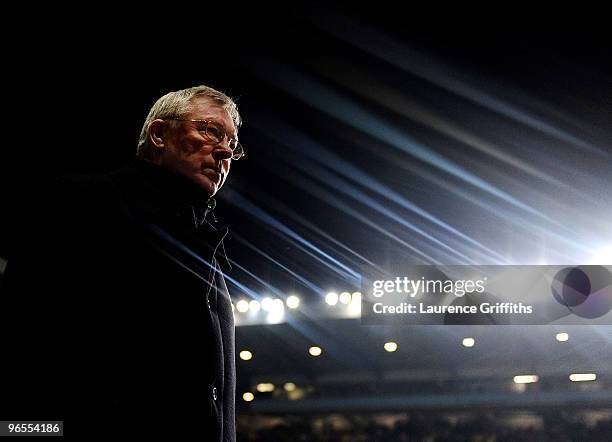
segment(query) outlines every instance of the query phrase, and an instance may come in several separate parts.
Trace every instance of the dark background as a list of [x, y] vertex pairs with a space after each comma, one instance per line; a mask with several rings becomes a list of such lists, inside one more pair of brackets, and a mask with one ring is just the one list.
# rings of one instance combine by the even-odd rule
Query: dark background
[[[253, 243], [251, 251], [233, 237], [228, 241], [228, 253], [251, 272], [283, 290], [301, 285], [277, 265], [280, 261], [320, 287], [339, 284], [335, 273], [310, 256], [268, 219], [258, 218], [242, 202], [249, 201], [315, 247], [356, 269], [364, 262], [329, 242], [321, 230], [366, 259], [381, 262], [397, 254], [420, 263], [428, 260], [338, 209], [338, 202], [299, 187], [296, 177], [317, 181], [334, 194], [337, 185], [310, 168], [302, 153], [307, 148], [287, 139], [284, 127], [298, 130], [435, 216], [516, 263], [535, 263], [533, 254], [520, 255], [507, 249], [509, 243], [532, 244], [533, 236], [518, 237], [517, 222], [532, 230], [530, 215], [511, 212], [516, 222], [503, 224], [477, 207], [466, 207], [442, 189], [433, 190], [427, 179], [402, 164], [436, 175], [458, 190], [465, 184], [368, 133], [360, 122], [334, 117], [342, 108], [325, 111], [299, 96], [299, 76], [313, 80], [422, 142], [429, 148], [557, 220], [563, 211], [595, 212], [600, 224], [584, 226], [580, 217], [567, 216], [561, 234], [545, 223], [538, 226], [551, 235], [565, 235], [577, 225], [601, 238], [610, 232], [606, 227], [609, 184], [611, 95], [610, 34], [595, 12], [584, 19], [578, 15], [561, 20], [529, 11], [436, 10], [425, 13], [380, 3], [363, 6], [309, 2], [238, 5], [150, 9], [135, 17], [99, 6], [87, 11], [54, 9], [36, 11], [36, 17], [6, 16], [20, 24], [6, 40], [6, 93], [17, 103], [4, 122], [10, 139], [3, 148], [2, 174], [3, 210], [0, 256], [10, 255], [10, 223], [22, 210], [21, 204], [36, 204], [37, 191], [53, 176], [76, 173], [103, 173], [118, 167], [133, 155], [143, 119], [156, 99], [168, 91], [200, 84], [211, 85], [236, 98], [245, 122], [239, 136], [248, 153], [248, 160], [234, 164], [228, 185], [219, 196], [219, 214], [235, 233]], [[526, 187], [515, 188], [522, 176], [461, 143], [454, 141], [417, 121], [386, 110], [384, 100], [371, 100], [342, 83], [344, 77], [358, 83], [361, 73], [387, 87], [396, 95], [430, 107], [454, 122], [498, 143], [500, 152], [517, 157], [575, 188], [575, 194], [525, 181]], [[567, 142], [559, 143], [540, 133], [444, 88], [426, 78], [399, 68], [351, 40], [365, 28], [419, 54], [420, 59], [405, 59], [418, 67], [429, 60], [449, 68], [447, 80], [467, 79], [478, 88], [524, 110], [597, 149], [595, 155]], [[464, 258], [442, 254], [438, 244], [398, 225], [357, 197], [340, 196], [340, 200], [384, 229], [441, 262], [458, 263]], [[349, 183], [405, 220], [460, 251], [458, 240], [445, 237], [421, 217], [402, 212], [363, 183]], [[552, 263], [583, 261], [586, 252], [549, 244]], [[239, 270], [236, 277], [257, 292], [268, 288]], [[484, 264], [494, 262], [465, 249], [460, 254]], [[319, 233], [288, 216], [285, 206], [299, 218], [314, 223]], [[478, 188], [469, 198], [493, 205]], [[536, 147], [551, 161], [548, 165], [532, 154]], [[577, 239], [594, 249], [593, 236]], [[333, 174], [343, 167], [329, 163], [326, 171]], [[363, 82], [363, 89], [376, 92], [376, 85]], [[274, 259], [263, 259], [254, 249], [265, 252]], [[580, 199], [585, 192], [596, 202]]]

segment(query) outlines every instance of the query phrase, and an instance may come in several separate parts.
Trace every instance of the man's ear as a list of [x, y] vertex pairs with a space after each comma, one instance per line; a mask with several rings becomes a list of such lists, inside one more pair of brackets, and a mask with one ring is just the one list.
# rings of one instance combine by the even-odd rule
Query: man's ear
[[151, 122], [149, 128], [149, 139], [152, 145], [157, 148], [162, 149], [166, 147], [165, 137], [165, 133], [166, 129], [165, 121], [161, 119], [156, 119]]

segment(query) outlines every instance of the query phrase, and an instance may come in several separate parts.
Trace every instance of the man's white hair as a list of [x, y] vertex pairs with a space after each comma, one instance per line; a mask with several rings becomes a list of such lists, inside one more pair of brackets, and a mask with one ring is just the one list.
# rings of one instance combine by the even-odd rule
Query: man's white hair
[[223, 93], [207, 86], [201, 85], [195, 87], [171, 92], [159, 98], [150, 110], [148, 115], [143, 125], [138, 142], [137, 153], [138, 156], [146, 156], [147, 153], [150, 123], [156, 119], [173, 118], [181, 118], [190, 112], [192, 108], [192, 99], [197, 96], [204, 96], [225, 109], [231, 117], [237, 130], [242, 122], [235, 102], [229, 97]]

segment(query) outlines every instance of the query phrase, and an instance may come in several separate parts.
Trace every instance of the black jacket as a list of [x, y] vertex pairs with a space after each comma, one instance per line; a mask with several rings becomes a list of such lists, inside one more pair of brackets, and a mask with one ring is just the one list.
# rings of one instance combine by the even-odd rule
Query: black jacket
[[20, 236], [6, 270], [0, 297], [4, 347], [13, 349], [3, 362], [4, 375], [10, 385], [2, 398], [0, 420], [64, 419], [66, 435], [133, 434], [165, 435], [198, 434], [211, 441], [235, 441], [235, 368], [233, 311], [221, 269], [224, 253], [222, 241], [228, 230], [217, 226], [210, 212], [210, 203], [201, 205], [201, 193], [184, 179], [146, 162], [135, 161], [111, 175], [67, 177], [39, 194], [22, 225], [26, 235]]

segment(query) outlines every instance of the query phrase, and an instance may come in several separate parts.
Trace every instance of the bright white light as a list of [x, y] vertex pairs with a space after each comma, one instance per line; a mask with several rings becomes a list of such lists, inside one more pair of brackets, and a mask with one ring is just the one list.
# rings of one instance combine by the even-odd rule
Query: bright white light
[[578, 373], [574, 374], [570, 374], [569, 379], [573, 382], [594, 381], [596, 380], [596, 374], [592, 373], [583, 373], [581, 374]]
[[258, 383], [256, 387], [257, 391], [260, 392], [264, 393], [265, 392], [270, 392], [274, 391], [275, 387], [274, 384], [270, 383]]
[[236, 307], [236, 308], [239, 312], [244, 313], [248, 311], [249, 307], [249, 303], [245, 300], [241, 300], [237, 302]]
[[296, 296], [294, 295], [290, 295], [286, 300], [286, 304], [288, 308], [294, 309], [298, 307], [300, 303], [300, 299]]
[[539, 378], [538, 377], [537, 375], [518, 375], [513, 378], [515, 384], [524, 384], [533, 383], [537, 382]]
[[291, 392], [295, 390], [296, 389], [296, 385], [294, 383], [290, 382], [284, 384], [284, 390], [288, 392]]
[[342, 292], [339, 297], [339, 301], [343, 304], [349, 304], [351, 301], [351, 294], [348, 292]]
[[251, 300], [249, 303], [249, 310], [254, 313], [257, 313], [261, 308], [259, 301], [255, 300]]
[[247, 350], [244, 350], [239, 353], [241, 359], [246, 361], [251, 360], [253, 356], [251, 352]]
[[274, 299], [272, 309], [284, 309], [284, 304], [282, 300], [280, 299]]
[[396, 351], [398, 347], [397, 343], [393, 342], [386, 342], [384, 345], [384, 349], [388, 352], [394, 352]]
[[338, 297], [337, 293], [333, 292], [328, 292], [330, 293], [327, 293], [325, 300], [328, 305], [332, 306], [336, 305], [338, 301]]
[[594, 253], [589, 264], [602, 265], [608, 265], [612, 264], [612, 247], [606, 247], [599, 250]]
[[261, 302], [261, 308], [265, 311], [269, 311], [272, 306], [273, 302], [273, 300], [269, 297], [265, 297]]
[[254, 397], [253, 393], [249, 392], [245, 392], [242, 397], [245, 402], [250, 402], [254, 400]]
[[323, 350], [319, 347], [317, 346], [313, 346], [309, 348], [309, 352], [311, 356], [316, 357], [321, 355], [322, 351]]
[[274, 299], [270, 304], [268, 311], [267, 322], [274, 324], [282, 322], [284, 318], [284, 302], [280, 299]]
[[564, 342], [568, 341], [569, 337], [568, 333], [562, 332], [564, 333], [560, 333], [556, 334], [556, 340], [560, 342]]
[[468, 338], [464, 338], [462, 342], [463, 346], [467, 347], [469, 348], [474, 346], [475, 344], [475, 339], [470, 337], [466, 337]]
[[352, 298], [348, 308], [349, 315], [352, 317], [356, 317], [360, 316], [361, 312], [361, 293], [359, 292], [355, 292], [352, 294]]

